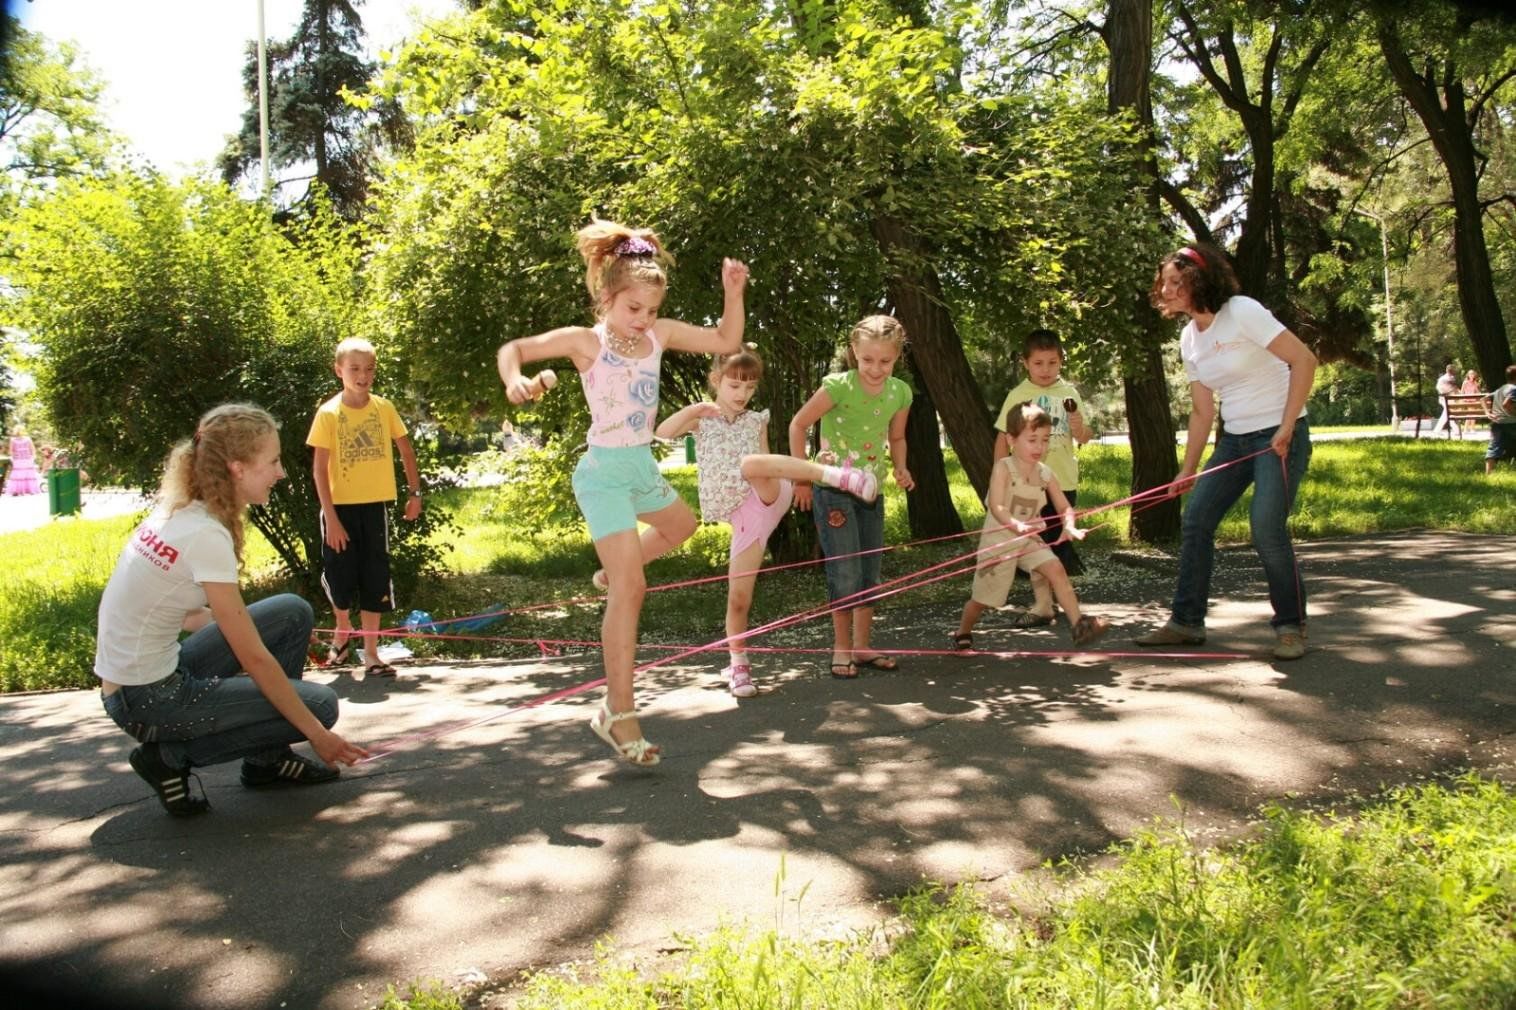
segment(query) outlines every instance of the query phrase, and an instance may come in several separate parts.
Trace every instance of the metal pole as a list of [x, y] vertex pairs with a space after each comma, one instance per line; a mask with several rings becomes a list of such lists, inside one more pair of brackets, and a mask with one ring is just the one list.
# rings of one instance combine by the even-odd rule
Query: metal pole
[[257, 40], [259, 116], [260, 130], [261, 194], [264, 199], [270, 199], [270, 178], [268, 132], [267, 62], [266, 53], [265, 24], [265, 7], [264, 0], [257, 0], [258, 35]]

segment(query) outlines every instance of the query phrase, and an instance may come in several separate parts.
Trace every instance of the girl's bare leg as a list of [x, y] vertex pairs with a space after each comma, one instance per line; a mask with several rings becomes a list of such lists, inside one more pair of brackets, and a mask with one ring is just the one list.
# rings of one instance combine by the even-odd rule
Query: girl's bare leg
[[734, 657], [745, 650], [745, 639], [741, 637], [748, 629], [750, 612], [758, 570], [761, 566], [766, 546], [765, 542], [759, 541], [746, 548], [738, 555], [732, 557], [729, 562], [729, 586], [725, 628], [728, 639], [727, 648]]
[[743, 457], [741, 469], [742, 477], [755, 487], [766, 503], [771, 503], [777, 494], [777, 483], [771, 483], [772, 494], [766, 493], [758, 482], [765, 480], [776, 482], [779, 478], [799, 482], [822, 483], [825, 469], [821, 464], [786, 455], [770, 454], [753, 454]]
[[[612, 713], [632, 711], [635, 707], [633, 680], [638, 625], [646, 587], [641, 555], [641, 541], [634, 530], [626, 530], [600, 538], [594, 545], [610, 586], [602, 626], [603, 663], [607, 682], [607, 704]], [[636, 718], [612, 724], [610, 731], [619, 742], [634, 740], [642, 735]]]
[[871, 659], [878, 654], [859, 655], [870, 652], [870, 642], [874, 610], [873, 606], [857, 606], [852, 609], [852, 640], [853, 658], [856, 662]]
[[832, 660], [832, 666], [845, 666], [853, 661], [852, 635], [853, 623], [852, 611], [847, 610], [835, 611], [831, 612], [834, 632], [834, 642]]

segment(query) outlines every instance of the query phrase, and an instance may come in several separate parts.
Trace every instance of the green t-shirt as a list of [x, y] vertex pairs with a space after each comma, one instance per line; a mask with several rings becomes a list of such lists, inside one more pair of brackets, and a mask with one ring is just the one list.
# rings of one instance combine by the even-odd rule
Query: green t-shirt
[[878, 396], [870, 396], [861, 389], [857, 370], [825, 375], [821, 386], [835, 405], [821, 418], [821, 448], [832, 450], [840, 464], [851, 459], [855, 467], [872, 471], [882, 484], [889, 472], [889, 423], [896, 413], [909, 407], [914, 395], [908, 383], [890, 376]]
[[1063, 402], [1064, 398], [1072, 398], [1083, 413], [1083, 401], [1075, 387], [1061, 377], [1049, 386], [1038, 386], [1026, 378], [1009, 392], [996, 421], [998, 431], [1006, 432], [1008, 415], [1012, 406], [1029, 400], [1049, 414], [1052, 421], [1052, 430], [1047, 457], [1043, 461], [1051, 468], [1062, 490], [1078, 490], [1079, 471], [1075, 445]]

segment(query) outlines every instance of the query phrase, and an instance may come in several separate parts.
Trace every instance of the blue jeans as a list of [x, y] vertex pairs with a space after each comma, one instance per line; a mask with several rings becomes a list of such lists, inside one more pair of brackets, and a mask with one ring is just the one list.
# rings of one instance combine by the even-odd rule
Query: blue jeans
[[1250, 512], [1251, 540], [1263, 564], [1273, 615], [1270, 623], [1276, 629], [1287, 626], [1304, 627], [1307, 605], [1286, 523], [1312, 453], [1307, 419], [1299, 418], [1284, 462], [1271, 451], [1213, 474], [1213, 469], [1268, 447], [1277, 427], [1244, 434], [1223, 433], [1189, 496], [1183, 515], [1178, 580], [1171, 609], [1174, 623], [1192, 629], [1204, 628], [1214, 563], [1215, 533], [1224, 516], [1250, 486], [1254, 488]]
[[[883, 547], [884, 498], [882, 494], [869, 504], [846, 492], [818, 484], [813, 487], [812, 513], [823, 555], [827, 558], [825, 570], [829, 599], [833, 601], [853, 596], [880, 584], [881, 554], [877, 549]], [[876, 552], [862, 556], [838, 557], [868, 550]], [[850, 604], [872, 606], [869, 602], [859, 599]]]
[[[242, 669], [221, 631], [212, 622], [182, 641], [176, 671], [155, 683], [138, 686], [125, 685], [102, 700], [107, 714], [130, 735], [142, 742], [158, 742], [163, 761], [174, 768], [203, 767], [244, 757], [254, 764], [273, 764], [291, 745], [305, 738], [268, 700], [250, 677], [241, 675]], [[324, 727], [331, 728], [337, 720], [338, 700], [332, 688], [301, 681], [314, 620], [312, 607], [297, 595], [282, 594], [249, 604], [248, 611], [263, 642], [280, 664], [302, 700]]]

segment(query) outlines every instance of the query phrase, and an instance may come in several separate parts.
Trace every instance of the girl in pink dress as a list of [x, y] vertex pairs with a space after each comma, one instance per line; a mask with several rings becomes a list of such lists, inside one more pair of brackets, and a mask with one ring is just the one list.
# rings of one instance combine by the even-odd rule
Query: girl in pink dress
[[9, 443], [11, 466], [4, 483], [4, 495], [27, 495], [40, 493], [42, 489], [35, 458], [35, 451], [32, 441], [18, 428], [13, 433]]

